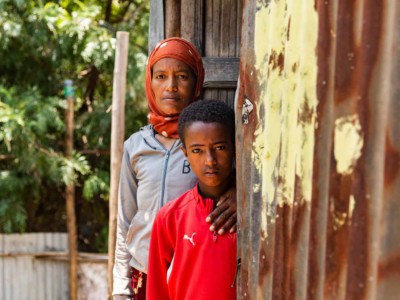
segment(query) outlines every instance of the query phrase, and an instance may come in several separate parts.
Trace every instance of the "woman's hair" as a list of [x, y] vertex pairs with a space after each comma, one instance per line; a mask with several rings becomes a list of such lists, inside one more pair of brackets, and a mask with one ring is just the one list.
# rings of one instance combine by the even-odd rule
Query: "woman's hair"
[[186, 107], [181, 113], [179, 117], [178, 128], [179, 136], [184, 145], [184, 133], [185, 129], [193, 123], [198, 121], [206, 123], [218, 123], [223, 125], [226, 129], [230, 131], [230, 134], [233, 144], [235, 144], [235, 117], [234, 110], [227, 105], [227, 104], [220, 100], [208, 99], [210, 100], [200, 100], [193, 103]]
[[196, 82], [193, 95], [194, 97], [193, 102], [200, 94], [204, 79], [204, 69], [201, 56], [194, 45], [184, 39], [177, 37], [173, 37], [164, 40], [157, 44], [151, 53], [149, 57], [146, 69], [145, 86], [146, 96], [148, 103], [150, 112], [148, 116], [149, 121], [154, 127], [157, 132], [164, 132], [169, 137], [178, 137], [177, 130], [177, 122], [178, 116], [168, 116], [159, 110], [156, 103], [154, 93], [152, 87], [152, 69], [155, 63], [164, 58], [171, 58], [179, 60], [188, 65], [193, 72], [196, 78]]

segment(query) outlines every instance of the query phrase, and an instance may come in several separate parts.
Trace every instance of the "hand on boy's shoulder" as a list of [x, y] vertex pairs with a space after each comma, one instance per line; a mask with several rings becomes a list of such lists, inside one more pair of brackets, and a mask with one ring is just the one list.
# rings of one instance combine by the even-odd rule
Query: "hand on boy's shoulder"
[[220, 235], [230, 232], [231, 233], [236, 232], [237, 220], [237, 209], [236, 192], [236, 188], [233, 187], [219, 199], [216, 207], [210, 214], [206, 219], [206, 222], [212, 223], [209, 229], [213, 231], [217, 230]]

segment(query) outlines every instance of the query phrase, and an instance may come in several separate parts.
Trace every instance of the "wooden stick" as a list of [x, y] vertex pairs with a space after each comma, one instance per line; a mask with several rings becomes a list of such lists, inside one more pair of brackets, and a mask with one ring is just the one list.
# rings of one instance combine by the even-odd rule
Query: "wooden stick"
[[[70, 298], [72, 300], [77, 300], [77, 266], [78, 264], [77, 235], [75, 207], [75, 185], [71, 183], [66, 185], [66, 205], [67, 223], [68, 235], [69, 257], [69, 276]], [[66, 147], [65, 154], [68, 159], [72, 159], [73, 145], [74, 119], [74, 95], [73, 82], [67, 79], [64, 83], [64, 93], [67, 101], [66, 122]]]
[[127, 60], [128, 56], [129, 34], [128, 32], [117, 32], [117, 39], [114, 71], [113, 88], [112, 111], [111, 146], [110, 169], [110, 184], [109, 207], [109, 230], [108, 253], [108, 287], [109, 299], [112, 299], [114, 258], [116, 239], [117, 218], [118, 204], [118, 191], [121, 163], [123, 152], [123, 147], [125, 128], [125, 103], [126, 81]]

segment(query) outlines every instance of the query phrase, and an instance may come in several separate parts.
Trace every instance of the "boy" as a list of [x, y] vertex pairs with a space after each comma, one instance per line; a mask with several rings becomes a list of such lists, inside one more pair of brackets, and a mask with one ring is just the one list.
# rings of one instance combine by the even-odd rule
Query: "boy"
[[235, 273], [236, 269], [236, 233], [232, 233], [221, 236], [209, 231], [209, 225], [205, 222], [205, 218], [212, 210], [218, 198], [234, 184], [235, 180], [234, 160], [235, 120], [234, 111], [221, 101], [215, 100], [200, 100], [190, 105], [183, 110], [179, 118], [178, 130], [182, 145], [182, 150], [190, 164], [193, 172], [198, 178], [198, 185], [164, 206], [157, 215], [154, 222], [150, 241], [149, 264], [147, 283], [147, 300], [174, 299], [178, 300], [193, 299], [236, 299]]

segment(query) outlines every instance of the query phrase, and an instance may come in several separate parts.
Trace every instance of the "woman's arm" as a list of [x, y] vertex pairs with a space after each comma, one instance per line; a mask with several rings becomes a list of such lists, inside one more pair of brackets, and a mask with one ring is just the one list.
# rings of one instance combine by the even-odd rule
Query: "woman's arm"
[[137, 211], [137, 203], [136, 199], [137, 189], [137, 181], [134, 173], [131, 167], [129, 154], [125, 147], [122, 161], [118, 197], [118, 217], [115, 256], [115, 262], [113, 272], [113, 291], [114, 299], [129, 299], [133, 296], [131, 285], [131, 268], [129, 264], [131, 257], [126, 245], [126, 238], [129, 227], [132, 220]]

